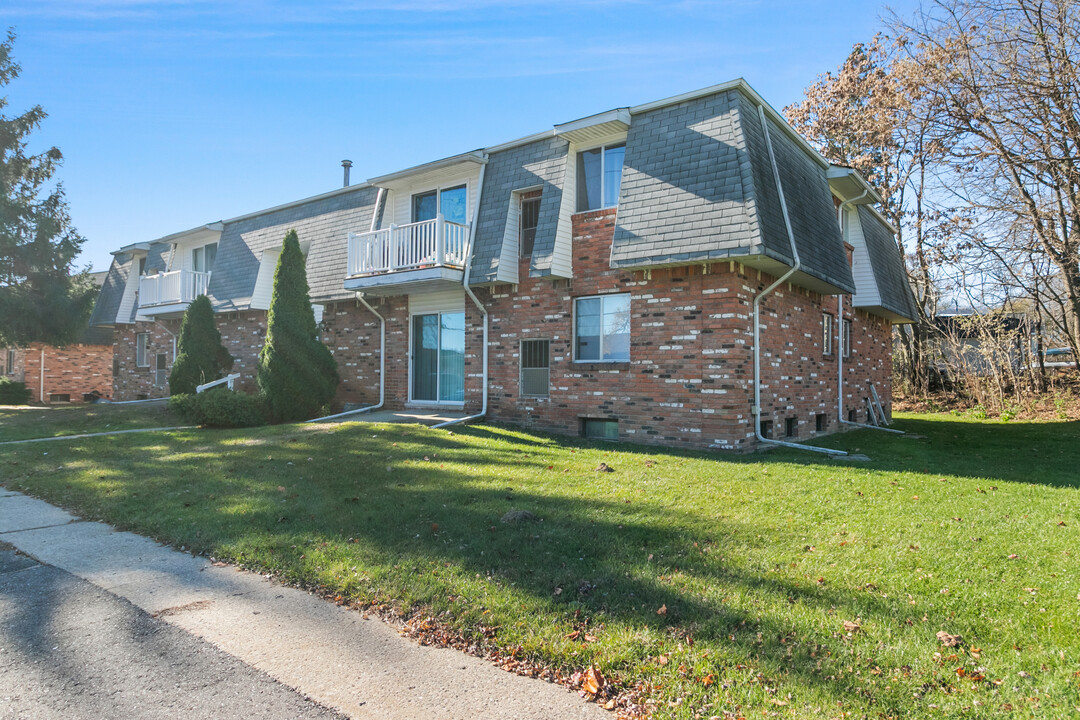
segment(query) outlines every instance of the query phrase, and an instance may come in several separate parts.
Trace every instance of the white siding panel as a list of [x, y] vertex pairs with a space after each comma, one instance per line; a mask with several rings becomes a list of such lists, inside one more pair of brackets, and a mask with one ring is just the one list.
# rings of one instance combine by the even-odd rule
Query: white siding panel
[[853, 305], [857, 307], [872, 307], [881, 305], [881, 300], [866, 244], [860, 220], [857, 211], [853, 209], [846, 209], [846, 225], [845, 240], [854, 247], [852, 266], [852, 273], [856, 288], [856, 292], [853, 298]]
[[572, 255], [572, 216], [576, 210], [576, 164], [578, 147], [572, 143], [567, 151], [560, 210], [550, 271], [553, 276], [564, 278], [573, 278]]
[[412, 294], [409, 297], [409, 308], [410, 314], [423, 314], [441, 312], [463, 312], [465, 307], [465, 297], [463, 288], [448, 288], [450, 289]]
[[281, 249], [275, 249], [263, 251], [255, 284], [250, 303], [251, 308], [255, 309], [268, 310], [272, 295], [273, 277]]
[[518, 272], [520, 251], [519, 247], [521, 191], [511, 191], [509, 199], [509, 205], [496, 278], [498, 282], [516, 284], [520, 281]]

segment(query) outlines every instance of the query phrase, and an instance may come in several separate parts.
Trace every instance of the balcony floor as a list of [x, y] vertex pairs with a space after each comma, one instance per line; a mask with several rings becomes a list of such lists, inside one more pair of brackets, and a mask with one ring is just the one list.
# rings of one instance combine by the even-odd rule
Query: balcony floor
[[425, 291], [441, 290], [462, 286], [465, 270], [444, 266], [392, 272], [373, 275], [350, 277], [344, 281], [344, 288], [348, 290], [361, 291], [368, 295], [399, 295]]

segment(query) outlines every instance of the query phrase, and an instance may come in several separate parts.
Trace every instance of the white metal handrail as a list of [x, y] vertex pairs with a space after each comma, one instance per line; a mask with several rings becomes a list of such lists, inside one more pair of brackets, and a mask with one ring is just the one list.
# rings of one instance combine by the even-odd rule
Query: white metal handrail
[[240, 377], [240, 373], [232, 373], [223, 378], [207, 383], [196, 386], [196, 394], [201, 393], [210, 388], [223, 384], [227, 384], [229, 390], [234, 390], [234, 381]]
[[391, 224], [389, 228], [361, 233], [348, 233], [348, 277], [433, 267], [449, 267], [464, 269], [470, 225], [448, 221], [440, 214], [435, 219], [398, 226]]
[[166, 304], [189, 303], [202, 294], [206, 294], [210, 276], [210, 272], [198, 272], [184, 269], [140, 277], [139, 283], [139, 307], [146, 307]]

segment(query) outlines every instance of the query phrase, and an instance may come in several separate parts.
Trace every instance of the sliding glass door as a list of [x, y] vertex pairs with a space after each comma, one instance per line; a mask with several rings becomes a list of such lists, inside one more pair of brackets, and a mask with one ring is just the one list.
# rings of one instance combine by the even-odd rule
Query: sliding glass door
[[465, 317], [463, 313], [439, 313], [414, 315], [412, 333], [412, 400], [432, 402], [464, 402], [464, 367]]

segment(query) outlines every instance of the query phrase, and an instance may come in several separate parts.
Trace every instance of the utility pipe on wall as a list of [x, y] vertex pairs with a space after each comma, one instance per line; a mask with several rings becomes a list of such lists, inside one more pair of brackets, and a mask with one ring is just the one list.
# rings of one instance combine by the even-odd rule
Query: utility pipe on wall
[[758, 104], [758, 112], [764, 133], [782, 212], [793, 256], [793, 266], [764, 290], [756, 294], [753, 301], [753, 321], [754, 351], [753, 355], [754, 399], [753, 411], [755, 436], [759, 442], [772, 444], [831, 455], [848, 455], [844, 451], [810, 446], [789, 442], [780, 441], [764, 437], [761, 431], [761, 380], [760, 357], [760, 300], [771, 293], [800, 269], [801, 264], [787, 208], [780, 176], [763, 107]]
[[379, 398], [378, 403], [365, 407], [331, 415], [304, 421], [306, 423], [318, 422], [366, 412], [378, 409], [384, 405], [385, 393], [385, 318], [368, 303], [361, 292], [356, 295], [359, 302], [378, 318], [380, 325], [380, 347], [379, 354], [380, 360], [379, 383]]
[[44, 389], [45, 385], [45, 349], [43, 345], [40, 352], [40, 363], [39, 368], [40, 372], [39, 383], [39, 402], [45, 403]]
[[442, 428], [482, 418], [487, 414], [488, 399], [488, 312], [470, 288], [470, 281], [476, 230], [486, 168], [486, 164], [481, 165], [478, 182], [477, 199], [474, 209], [472, 224], [470, 228], [469, 246], [463, 279], [463, 289], [479, 310], [483, 318], [482, 379], [482, 405], [480, 413], [434, 425], [433, 428]]

